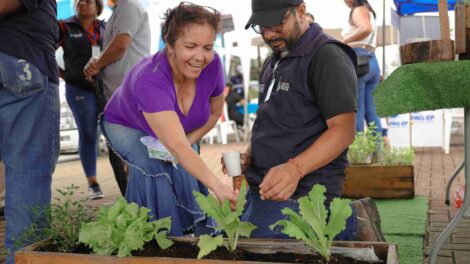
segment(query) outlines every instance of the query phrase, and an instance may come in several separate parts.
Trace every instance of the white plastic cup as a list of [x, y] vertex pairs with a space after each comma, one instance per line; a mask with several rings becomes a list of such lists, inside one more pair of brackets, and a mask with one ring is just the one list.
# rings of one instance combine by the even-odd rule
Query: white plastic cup
[[222, 153], [227, 172], [228, 176], [231, 177], [240, 176], [241, 174], [240, 154], [240, 152], [238, 151], [234, 151], [232, 152]]

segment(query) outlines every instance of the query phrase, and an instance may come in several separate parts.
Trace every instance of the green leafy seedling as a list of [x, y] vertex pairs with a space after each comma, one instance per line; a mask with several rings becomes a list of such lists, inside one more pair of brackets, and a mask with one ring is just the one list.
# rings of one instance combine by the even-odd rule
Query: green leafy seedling
[[145, 243], [155, 238], [159, 246], [163, 249], [170, 247], [174, 243], [166, 237], [169, 230], [171, 230], [171, 218], [167, 217], [155, 221], [149, 222], [149, 208], [141, 207], [134, 203], [128, 203], [123, 197], [119, 197], [112, 205], [100, 208], [98, 217], [98, 221], [82, 224], [79, 235], [79, 241], [91, 247], [95, 253], [103, 255], [111, 255], [115, 254], [119, 257], [131, 256], [134, 250], [142, 249]]
[[79, 199], [75, 196], [80, 187], [73, 184], [60, 189], [56, 189], [57, 194], [53, 203], [45, 207], [37, 206], [31, 208], [32, 215], [34, 216], [35, 220], [26, 230], [17, 237], [14, 246], [16, 249], [48, 237], [57, 252], [73, 252], [79, 245], [79, 230], [82, 223], [92, 222], [97, 208], [88, 205], [86, 198]]
[[[246, 195], [247, 191], [246, 182], [243, 182], [240, 189], [237, 199], [236, 210], [232, 211], [228, 200], [225, 200], [221, 205], [214, 196], [211, 195], [205, 196], [199, 192], [193, 191], [193, 195], [194, 195], [198, 204], [204, 213], [211, 217], [215, 220], [217, 225], [216, 228], [217, 231], [224, 231], [228, 240], [228, 245], [225, 245], [229, 250], [234, 251], [237, 245], [238, 236], [246, 237], [250, 237], [252, 231], [258, 227], [248, 222], [240, 221], [240, 217], [246, 202]], [[218, 235], [214, 237], [207, 235], [202, 235], [198, 243], [199, 250], [198, 259], [200, 259], [208, 254], [220, 246], [224, 245], [223, 235]]]
[[290, 218], [287, 220], [281, 220], [269, 226], [272, 230], [277, 226], [281, 226], [283, 233], [293, 238], [305, 241], [308, 246], [314, 249], [328, 262], [331, 256], [330, 249], [335, 236], [345, 229], [346, 223], [346, 219], [352, 214], [352, 210], [350, 206], [350, 200], [337, 198], [333, 199], [330, 205], [330, 211], [329, 220], [327, 223], [328, 211], [324, 204], [326, 188], [322, 185], [315, 185], [308, 195], [300, 198], [298, 201], [300, 214], [289, 208], [284, 208], [281, 212]]

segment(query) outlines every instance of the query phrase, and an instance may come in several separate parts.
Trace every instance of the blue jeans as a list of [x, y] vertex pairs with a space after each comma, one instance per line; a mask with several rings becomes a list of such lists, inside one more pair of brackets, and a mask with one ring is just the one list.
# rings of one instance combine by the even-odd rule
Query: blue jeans
[[5, 246], [9, 253], [7, 257], [7, 264], [14, 263], [13, 253], [17, 249], [14, 244], [16, 239], [34, 222], [40, 224], [37, 220], [42, 218], [38, 211], [51, 203], [51, 184], [52, 176], [59, 153], [59, 107], [58, 84], [52, 82], [33, 65], [24, 60], [19, 59], [0, 52], [0, 159], [4, 162], [6, 169], [6, 202], [5, 206], [6, 230]]
[[[206, 226], [212, 223], [207, 223], [205, 214], [200, 209], [192, 193], [194, 190], [207, 195], [208, 191], [206, 187], [189, 174], [179, 163], [176, 168], [170, 163], [155, 159], [149, 158], [146, 146], [140, 142], [140, 138], [147, 135], [145, 132], [105, 121], [101, 121], [100, 126], [104, 135], [107, 139], [110, 147], [115, 153], [129, 164], [129, 174], [126, 195], [127, 202], [135, 202], [140, 206], [144, 206], [150, 209], [151, 219], [154, 220], [170, 216], [172, 220], [172, 227], [170, 233], [173, 236], [182, 236], [188, 233], [193, 233], [197, 234], [208, 233], [214, 231]], [[193, 147], [197, 152], [197, 147], [194, 143]]]
[[374, 52], [370, 52], [366, 49], [360, 48], [353, 48], [357, 55], [369, 55], [369, 73], [362, 76], [358, 77], [358, 92], [357, 97], [358, 107], [356, 115], [356, 131], [360, 132], [364, 130], [364, 119], [368, 125], [372, 122], [375, 123], [376, 128], [376, 132], [380, 135], [382, 135], [382, 130], [380, 120], [377, 115], [375, 106], [372, 94], [375, 89], [380, 81], [380, 69]]
[[79, 134], [79, 152], [81, 161], [86, 177], [96, 176], [97, 151], [98, 135], [98, 124], [97, 120], [98, 114], [96, 96], [95, 92], [90, 90], [81, 89], [72, 85], [67, 83], [66, 86], [66, 98], [74, 116], [75, 121], [77, 125]]
[[[244, 211], [241, 217], [241, 221], [248, 221], [258, 227], [252, 231], [251, 238], [277, 238], [281, 239], [290, 237], [281, 232], [282, 228], [281, 226], [276, 226], [272, 231], [269, 226], [280, 220], [288, 219], [288, 216], [283, 215], [281, 211], [283, 208], [287, 207], [297, 212], [299, 211], [297, 200], [291, 199], [282, 202], [269, 200], [260, 200], [259, 189], [251, 187], [247, 195], [247, 203]], [[346, 225], [346, 229], [336, 236], [334, 240], [355, 240], [357, 236], [357, 221], [354, 209], [352, 215], [347, 220]]]

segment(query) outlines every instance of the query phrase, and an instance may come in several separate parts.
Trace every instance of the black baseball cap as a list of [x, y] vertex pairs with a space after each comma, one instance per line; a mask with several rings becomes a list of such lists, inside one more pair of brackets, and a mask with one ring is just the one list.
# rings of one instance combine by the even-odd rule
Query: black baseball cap
[[273, 26], [282, 22], [286, 13], [289, 8], [298, 6], [299, 4], [303, 3], [303, 0], [252, 0], [252, 14], [250, 18], [245, 27], [247, 30], [252, 24], [259, 25], [269, 27]]

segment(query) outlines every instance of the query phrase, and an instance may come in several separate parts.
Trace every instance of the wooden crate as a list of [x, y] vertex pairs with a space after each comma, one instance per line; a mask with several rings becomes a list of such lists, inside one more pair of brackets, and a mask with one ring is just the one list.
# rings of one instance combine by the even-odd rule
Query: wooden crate
[[[18, 264], [83, 264], [142, 264], [160, 263], [164, 264], [193, 263], [205, 263], [209, 264], [222, 263], [220, 264], [229, 263], [268, 263], [266, 262], [240, 261], [218, 260], [202, 259], [202, 260], [183, 258], [172, 258], [150, 257], [129, 257], [119, 258], [115, 256], [104, 256], [92, 254], [76, 254], [62, 253], [44, 252], [34, 251], [39, 247], [49, 242], [42, 241], [24, 248], [15, 253], [15, 263]], [[373, 247], [377, 256], [387, 264], [398, 264], [398, 254], [396, 244], [380, 242], [337, 241], [332, 243], [334, 247], [362, 248]], [[298, 252], [306, 246], [302, 241], [292, 240], [268, 239], [240, 239], [237, 245], [238, 248], [255, 247], [263, 248], [267, 249], [274, 248], [292, 249], [292, 252]], [[196, 243], [198, 238], [175, 238], [180, 241], [184, 240], [190, 243]]]
[[342, 196], [350, 198], [361, 198], [365, 197], [389, 199], [398, 198], [413, 198], [415, 194], [414, 189], [414, 170], [413, 166], [397, 165], [384, 166], [374, 165], [352, 165], [346, 169]]

